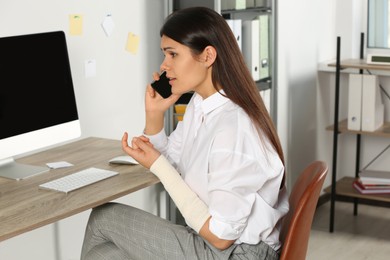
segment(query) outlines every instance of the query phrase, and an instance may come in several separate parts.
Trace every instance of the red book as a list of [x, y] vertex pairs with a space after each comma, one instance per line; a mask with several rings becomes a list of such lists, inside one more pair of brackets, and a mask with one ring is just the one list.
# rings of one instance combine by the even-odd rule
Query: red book
[[383, 187], [376, 185], [378, 187], [373, 187], [367, 188], [365, 184], [364, 186], [359, 180], [355, 180], [353, 183], [353, 187], [358, 191], [363, 194], [381, 194], [390, 193], [390, 186], [386, 185]]
[[363, 183], [363, 181], [359, 178], [358, 177], [357, 182], [359, 182], [360, 186], [365, 189], [390, 189], [390, 184], [367, 184]]

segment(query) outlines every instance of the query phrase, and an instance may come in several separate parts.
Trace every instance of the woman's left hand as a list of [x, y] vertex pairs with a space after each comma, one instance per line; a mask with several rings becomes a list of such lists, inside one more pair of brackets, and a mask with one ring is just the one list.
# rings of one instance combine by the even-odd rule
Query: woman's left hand
[[139, 162], [140, 164], [149, 169], [152, 165], [158, 158], [160, 156], [160, 152], [154, 148], [152, 142], [151, 144], [149, 140], [147, 137], [143, 136], [138, 137], [134, 137], [131, 142], [131, 146], [128, 145], [128, 134], [129, 133], [125, 132], [122, 138], [122, 148], [124, 152], [125, 152]]

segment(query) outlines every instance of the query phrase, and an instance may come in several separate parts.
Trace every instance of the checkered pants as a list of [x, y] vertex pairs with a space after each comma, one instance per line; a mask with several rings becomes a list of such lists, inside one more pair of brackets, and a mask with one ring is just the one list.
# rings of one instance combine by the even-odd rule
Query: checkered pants
[[102, 260], [106, 259], [115, 260], [123, 259], [136, 260], [232, 260], [275, 260], [279, 259], [278, 254], [266, 244], [261, 242], [257, 245], [251, 245], [245, 244], [237, 245], [233, 245], [227, 249], [222, 251], [215, 248], [202, 239], [198, 234], [188, 227], [174, 224], [166, 220], [149, 213], [133, 207], [116, 203], [109, 203], [93, 209], [87, 226], [83, 245], [81, 259], [84, 260]]

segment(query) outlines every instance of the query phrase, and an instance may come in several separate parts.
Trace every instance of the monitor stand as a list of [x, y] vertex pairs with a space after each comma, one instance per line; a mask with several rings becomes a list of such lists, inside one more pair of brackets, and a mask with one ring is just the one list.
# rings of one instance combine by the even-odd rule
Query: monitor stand
[[24, 179], [40, 174], [44, 172], [49, 171], [48, 167], [37, 166], [25, 164], [18, 163], [16, 162], [12, 159], [8, 159], [0, 161], [0, 177], [8, 178], [9, 179], [20, 180]]

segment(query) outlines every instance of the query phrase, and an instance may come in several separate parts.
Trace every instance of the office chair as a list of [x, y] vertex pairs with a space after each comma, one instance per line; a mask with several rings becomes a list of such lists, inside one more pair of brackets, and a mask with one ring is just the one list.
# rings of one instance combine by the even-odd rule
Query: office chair
[[290, 209], [283, 221], [280, 235], [280, 239], [282, 244], [280, 260], [305, 260], [306, 256], [312, 222], [322, 186], [328, 171], [328, 167], [326, 163], [321, 161], [314, 161], [304, 169], [294, 185], [289, 197]]

